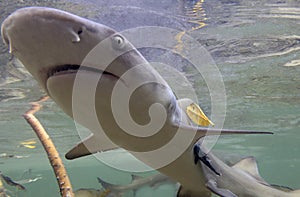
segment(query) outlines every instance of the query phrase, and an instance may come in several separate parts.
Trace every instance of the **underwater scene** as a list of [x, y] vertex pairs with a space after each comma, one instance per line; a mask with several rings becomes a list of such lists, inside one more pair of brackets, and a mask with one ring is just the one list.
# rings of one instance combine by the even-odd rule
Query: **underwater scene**
[[[202, 109], [209, 119], [199, 123], [200, 126], [220, 127], [227, 129], [250, 130], [269, 132], [274, 134], [228, 135], [220, 136], [211, 147], [215, 155], [231, 167], [243, 158], [250, 156], [256, 160], [260, 176], [256, 181], [287, 193], [300, 188], [300, 9], [300, 2], [296, 0], [165, 0], [161, 1], [133, 0], [77, 0], [73, 1], [65, 0], [0, 0], [0, 24], [12, 13], [18, 9], [32, 6], [56, 8], [104, 25], [124, 34], [133, 44], [167, 82], [178, 98], [196, 98], [196, 110], [199, 104], [200, 117]], [[41, 86], [31, 75], [14, 54], [12, 41], [7, 42], [2, 29], [0, 48], [0, 196], [23, 197], [33, 197], [37, 196], [52, 197], [61, 196], [57, 178], [53, 171], [46, 153], [38, 137], [22, 115], [31, 108], [31, 104], [47, 94]], [[175, 197], [180, 186], [177, 182], [165, 176], [137, 159], [124, 149], [115, 149], [71, 160], [65, 159], [65, 154], [90, 133], [88, 129], [75, 122], [50, 98], [41, 103], [42, 107], [35, 115], [41, 123], [54, 143], [64, 164], [74, 191], [81, 190], [75, 195], [82, 197], [111, 197], [115, 196], [134, 197]], [[208, 154], [208, 158], [199, 156], [209, 169], [208, 170], [217, 181], [222, 176]], [[212, 196], [234, 196], [219, 190], [211, 186]], [[183, 165], [178, 171], [183, 180], [190, 182]], [[212, 65], [216, 72], [207, 74], [207, 65]], [[214, 85], [219, 79], [224, 89], [220, 90]], [[164, 40], [159, 38], [168, 35], [168, 46], [164, 45]], [[236, 186], [234, 182], [225, 181], [229, 188]], [[157, 35], [156, 29], [164, 30], [165, 35]], [[208, 186], [199, 179], [199, 188]], [[190, 96], [187, 89], [193, 89], [195, 95]], [[81, 42], [81, 37], [77, 37], [71, 42]], [[61, 56], [73, 53], [66, 49]], [[194, 159], [189, 160], [191, 164], [196, 165]], [[80, 36], [84, 29], [77, 32]], [[133, 104], [138, 106], [140, 101]], [[25, 30], [18, 33], [25, 34]]]

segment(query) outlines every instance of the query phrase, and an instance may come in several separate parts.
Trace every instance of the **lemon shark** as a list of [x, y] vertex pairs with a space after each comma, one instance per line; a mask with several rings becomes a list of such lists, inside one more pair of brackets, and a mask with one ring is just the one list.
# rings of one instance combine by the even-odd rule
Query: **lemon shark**
[[[10, 52], [20, 60], [45, 91], [57, 104], [64, 112], [91, 131], [93, 134], [78, 144], [66, 154], [66, 158], [73, 159], [94, 153], [113, 149], [117, 147], [124, 148], [144, 163], [162, 173], [181, 184], [181, 189], [178, 196], [210, 196], [211, 192], [205, 187], [205, 178], [201, 169], [193, 163], [193, 144], [205, 135], [244, 134], [256, 134], [265, 132], [242, 130], [216, 129], [200, 127], [190, 125], [190, 121], [184, 109], [194, 101], [188, 99], [178, 100], [166, 82], [128, 40], [118, 32], [106, 26], [57, 9], [41, 7], [29, 7], [17, 10], [4, 20], [1, 29], [2, 37]], [[84, 61], [99, 43], [103, 43], [101, 51], [93, 55], [88, 61]], [[162, 166], [158, 165], [164, 162], [164, 159], [174, 159]], [[123, 100], [128, 100], [128, 106], [123, 106]], [[162, 123], [149, 125], [152, 121]], [[129, 124], [129, 120], [133, 120], [133, 125]], [[163, 149], [167, 143], [169, 149]], [[128, 91], [132, 93], [128, 99]], [[91, 84], [97, 84], [94, 89]], [[119, 109], [115, 109], [116, 104]], [[178, 156], [177, 152], [182, 152]]]
[[176, 183], [169, 178], [169, 177], [159, 173], [159, 174], [152, 175], [147, 177], [141, 177], [136, 175], [132, 175], [132, 179], [131, 183], [124, 185], [117, 185], [109, 183], [105, 181], [98, 177], [98, 180], [99, 182], [105, 190], [115, 194], [117, 196], [121, 196], [128, 191], [132, 190], [134, 194], [133, 196], [135, 196], [135, 194], [136, 190], [144, 186], [149, 186], [154, 188], [162, 184], [163, 183], [169, 183], [174, 184]]
[[[205, 147], [201, 146], [201, 140], [194, 145], [195, 163], [201, 162], [200, 168], [202, 168], [206, 179], [206, 186], [214, 193], [219, 195], [223, 197], [265, 197], [263, 196], [272, 197], [296, 197], [300, 196], [300, 190], [293, 190], [286, 187], [271, 185], [264, 180], [260, 175], [255, 157], [250, 156], [242, 159], [233, 165], [227, 165], [212, 153], [205, 154]], [[213, 167], [213, 171], [209, 166], [203, 164], [201, 160], [204, 156], [208, 158], [204, 161], [208, 160]]]
[[117, 185], [119, 184], [113, 184], [106, 181], [98, 177], [97, 178], [99, 183], [101, 184], [102, 188], [101, 190], [89, 189], [81, 188], [83, 189], [76, 190], [75, 195], [77, 197], [81, 196], [84, 197], [93, 197], [93, 196], [97, 197], [101, 196], [110, 197], [120, 197], [124, 195], [126, 193], [132, 191], [134, 197], [137, 190], [145, 186], [148, 186], [152, 188], [155, 188], [163, 184], [171, 184], [175, 186], [173, 187], [177, 187], [176, 182], [172, 181], [169, 177], [164, 175], [160, 173], [152, 175], [144, 177], [143, 177], [136, 175], [131, 174], [131, 182], [127, 184]]

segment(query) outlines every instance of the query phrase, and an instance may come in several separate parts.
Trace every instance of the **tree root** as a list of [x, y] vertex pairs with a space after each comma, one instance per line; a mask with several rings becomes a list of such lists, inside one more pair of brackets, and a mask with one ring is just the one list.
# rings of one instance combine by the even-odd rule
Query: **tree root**
[[31, 109], [26, 112], [23, 116], [33, 129], [43, 146], [46, 152], [47, 152], [48, 158], [53, 169], [60, 189], [60, 193], [62, 197], [73, 197], [75, 196], [72, 189], [71, 183], [68, 176], [65, 168], [60, 157], [58, 152], [55, 147], [51, 139], [39, 121], [34, 115], [36, 112], [40, 110], [42, 106], [40, 103], [45, 101], [50, 97], [46, 96], [43, 96], [45, 97], [40, 98], [40, 100], [31, 103]]

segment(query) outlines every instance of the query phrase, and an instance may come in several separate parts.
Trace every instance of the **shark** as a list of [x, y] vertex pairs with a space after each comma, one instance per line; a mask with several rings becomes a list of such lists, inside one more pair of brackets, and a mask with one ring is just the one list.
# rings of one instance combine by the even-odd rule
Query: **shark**
[[101, 190], [91, 189], [79, 189], [75, 191], [74, 194], [77, 197], [107, 197], [107, 195], [103, 195], [103, 192], [99, 191]]
[[9, 177], [5, 175], [0, 171], [0, 177], [3, 181], [4, 180], [5, 183], [11, 186], [13, 186], [20, 190], [26, 190], [26, 188], [21, 184], [14, 181]]
[[142, 187], [146, 186], [150, 186], [151, 188], [155, 188], [161, 185], [162, 184], [170, 184], [174, 185], [175, 188], [177, 184], [168, 177], [167, 176], [160, 173], [155, 174], [144, 177], [132, 174], [131, 177], [131, 182], [127, 184], [122, 184], [122, 185], [110, 183], [106, 181], [101, 178], [97, 177], [98, 182], [99, 182], [102, 187], [102, 189], [101, 190], [91, 189], [82, 188], [75, 191], [75, 196], [78, 197], [80, 196], [85, 197], [93, 197], [93, 196], [97, 197], [101, 196], [102, 197], [119, 197], [123, 196], [126, 192], [132, 191], [133, 192], [133, 196], [136, 196], [136, 191]]
[[[194, 146], [195, 164], [200, 163], [199, 168], [202, 168], [206, 181], [206, 186], [214, 193], [223, 197], [265, 197], [263, 196], [272, 197], [296, 197], [300, 196], [300, 190], [293, 190], [289, 188], [280, 186], [272, 185], [268, 183], [260, 176], [256, 160], [253, 156], [246, 157], [242, 159], [233, 165], [228, 165], [222, 161], [212, 153], [205, 154], [205, 147], [201, 146], [201, 140], [199, 140]], [[204, 165], [202, 158], [206, 157], [205, 161], [209, 161], [210, 165]]]
[[[43, 7], [26, 7], [14, 12], [3, 21], [1, 28], [1, 32], [4, 43], [8, 46], [9, 52], [19, 59], [33, 77], [45, 91], [63, 111], [77, 122], [90, 130], [92, 134], [74, 146], [66, 155], [66, 159], [72, 159], [117, 148], [122, 148], [128, 151], [139, 160], [169, 177], [182, 185], [178, 197], [188, 196], [194, 197], [211, 195], [211, 191], [205, 186], [206, 180], [202, 170], [192, 162], [194, 160], [193, 145], [201, 138], [208, 135], [243, 134], [269, 134], [270, 132], [203, 127], [192, 125], [188, 116], [185, 111], [188, 105], [195, 103], [190, 98], [178, 100], [172, 90], [164, 79], [126, 38], [112, 28], [61, 10]], [[158, 165], [166, 159], [172, 160], [162, 166]], [[100, 43], [104, 43], [98, 51], [94, 50]], [[167, 143], [169, 149], [163, 149]], [[132, 93], [128, 99], [128, 92]]]
[[106, 191], [109, 191], [109, 193], [114, 193], [114, 195], [118, 196], [122, 196], [122, 194], [128, 191], [132, 190], [134, 194], [136, 190], [144, 186], [148, 185], [153, 188], [158, 186], [164, 183], [176, 184], [175, 182], [171, 180], [168, 176], [159, 173], [157, 174], [152, 175], [145, 177], [138, 176], [136, 175], [132, 175], [132, 179], [131, 183], [124, 185], [117, 185], [109, 183], [102, 179], [98, 177], [98, 180], [99, 182]]

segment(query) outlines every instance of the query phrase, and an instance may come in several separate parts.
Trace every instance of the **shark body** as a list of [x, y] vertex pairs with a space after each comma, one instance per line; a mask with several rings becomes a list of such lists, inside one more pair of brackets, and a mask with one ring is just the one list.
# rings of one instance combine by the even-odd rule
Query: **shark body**
[[157, 187], [157, 186], [162, 184], [163, 183], [170, 183], [175, 184], [175, 182], [173, 181], [168, 177], [162, 174], [156, 174], [146, 177], [141, 177], [134, 175], [132, 175], [132, 179], [131, 183], [124, 185], [117, 185], [109, 183], [105, 181], [100, 178], [98, 178], [99, 183], [101, 184], [103, 188], [111, 193], [115, 194], [117, 196], [121, 196], [126, 192], [131, 190], [134, 194], [136, 191], [136, 190], [144, 186]]
[[[256, 134], [265, 132], [238, 130], [212, 129], [190, 126], [190, 121], [183, 109], [193, 102], [189, 99], [177, 100], [170, 87], [137, 50], [119, 33], [108, 27], [63, 11], [50, 8], [31, 7], [18, 10], [11, 14], [2, 24], [1, 31], [4, 42], [9, 46], [9, 51], [20, 60], [49, 96], [62, 108], [64, 112], [91, 131], [92, 135], [78, 144], [65, 155], [69, 159], [74, 159], [83, 156], [120, 147], [127, 150], [140, 160], [153, 168], [157, 168], [157, 163], [165, 157], [174, 158], [173, 154], [179, 150], [183, 152], [171, 162], [156, 169], [182, 185], [182, 189], [178, 196], [210, 196], [211, 192], [205, 187], [205, 179], [202, 169], [193, 164], [193, 144], [200, 138], [207, 135], [232, 134]], [[120, 118], [116, 119], [113, 112], [112, 99], [113, 89], [118, 84], [119, 92], [118, 102], [126, 99], [123, 95], [135, 88], [130, 98], [128, 105], [130, 116], [138, 126], [128, 130], [119, 126], [118, 121], [127, 123], [128, 114], [122, 114], [124, 110], [117, 111]], [[183, 136], [166, 152], [152, 155], [144, 154], [158, 149], [171, 141], [176, 134]], [[94, 54], [95, 61], [83, 61], [100, 42], [105, 42], [100, 54]], [[151, 129], [146, 130], [142, 127], [153, 121], [159, 121], [164, 118], [163, 124], [152, 133]], [[80, 89], [80, 93], [78, 99], [74, 94], [76, 83]], [[91, 86], [96, 80], [96, 87], [91, 94]], [[136, 88], [136, 84], [143, 84]], [[110, 62], [109, 57], [113, 57]]]
[[[286, 191], [286, 187], [275, 187], [266, 182], [260, 175], [258, 169], [255, 157], [247, 157], [241, 160], [235, 164], [231, 166], [226, 164], [213, 154], [209, 153], [205, 156], [208, 157], [211, 164], [216, 170], [218, 173], [212, 170], [206, 165], [201, 164], [198, 168], [202, 168], [206, 179], [206, 186], [214, 193], [219, 195], [223, 197], [296, 197], [300, 196], [300, 190], [296, 190]], [[200, 147], [199, 143], [196, 143], [194, 149], [195, 153], [195, 157], [204, 155]]]

